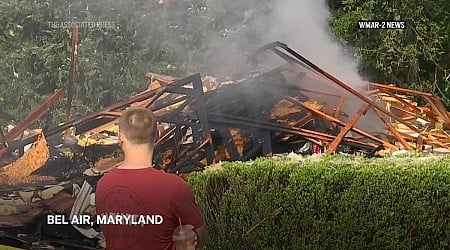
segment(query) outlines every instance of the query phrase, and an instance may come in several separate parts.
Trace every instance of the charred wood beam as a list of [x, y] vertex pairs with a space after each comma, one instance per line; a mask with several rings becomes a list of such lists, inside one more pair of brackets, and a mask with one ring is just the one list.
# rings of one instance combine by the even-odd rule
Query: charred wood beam
[[168, 116], [169, 119], [173, 119], [175, 116], [179, 115], [180, 112], [189, 105], [193, 103], [194, 101], [194, 100], [190, 98], [188, 99], [183, 101], [183, 102], [179, 107], [172, 111], [170, 113]]
[[[301, 136], [310, 141], [317, 143], [316, 139], [322, 141], [330, 142], [335, 139], [335, 136], [315, 131], [287, 126], [275, 123], [257, 121], [250, 119], [243, 118], [220, 114], [208, 114], [210, 121], [223, 124], [228, 124], [232, 127], [249, 127], [247, 128], [259, 127], [264, 128], [273, 132], [279, 132], [283, 133], [296, 135]], [[346, 142], [351, 142], [368, 147], [376, 148], [378, 145], [366, 143], [348, 138], [344, 138], [343, 141]]]
[[157, 101], [165, 92], [165, 88], [159, 88], [154, 96], [148, 99], [143, 101], [144, 102], [139, 103], [139, 106], [142, 106], [147, 108], [149, 107]]
[[[5, 153], [12, 153], [14, 150], [24, 148], [24, 146], [25, 146], [32, 143], [36, 141], [38, 137], [38, 135], [34, 135], [36, 136], [33, 136], [23, 140], [11, 141], [13, 142], [8, 143], [8, 146], [4, 152]], [[0, 155], [1, 157], [1, 153]]]
[[172, 125], [172, 126], [165, 130], [158, 140], [155, 144], [155, 148], [159, 146], [164, 144], [167, 139], [171, 136], [173, 136], [174, 133], [176, 129], [176, 126]]
[[[242, 94], [247, 93], [252, 93], [255, 91], [255, 87], [262, 81], [278, 75], [284, 71], [287, 70], [288, 66], [284, 65], [281, 66], [264, 73], [257, 74], [247, 78], [236, 81], [236, 84], [226, 86], [204, 93], [208, 103], [207, 102], [208, 110], [213, 111], [222, 111], [231, 106], [234, 107], [235, 104], [239, 104], [246, 100], [248, 96]], [[238, 113], [234, 109], [234, 113]], [[240, 108], [243, 105], [239, 105]]]
[[181, 157], [178, 158], [176, 162], [176, 167], [177, 169], [184, 165], [184, 164], [190, 160], [202, 149], [206, 148], [209, 145], [207, 144], [211, 144], [210, 141], [205, 140], [205, 141], [201, 142], [203, 143], [201, 144], [184, 157], [181, 160]]
[[[269, 130], [262, 128], [256, 127], [252, 129], [253, 146], [260, 144], [262, 145], [262, 152], [263, 156], [273, 156], [272, 150], [271, 139]], [[250, 113], [254, 115], [253, 119], [260, 122], [268, 122], [269, 120], [268, 115], [270, 107], [269, 106], [270, 104], [262, 98], [267, 98], [264, 96], [256, 96], [255, 102], [250, 111]]]
[[306, 115], [301, 119], [297, 121], [290, 124], [289, 125], [293, 127], [297, 127], [301, 128], [306, 125], [313, 120], [314, 120], [315, 116], [315, 115], [309, 112], [307, 115]]
[[159, 101], [161, 102], [156, 102], [151, 106], [149, 107], [154, 111], [156, 111], [173, 105], [186, 100], [191, 99], [191, 97], [186, 95], [173, 99], [165, 98], [161, 100]]
[[143, 101], [149, 98], [156, 96], [161, 96], [167, 88], [182, 86], [191, 83], [195, 75], [193, 75], [182, 79], [174, 83], [169, 86], [153, 90], [148, 90], [143, 92], [139, 94], [128, 98], [109, 106], [100, 111], [92, 113], [78, 120], [74, 120], [65, 123], [52, 130], [47, 132], [46, 135], [52, 135], [60, 132], [66, 128], [76, 126], [84, 122], [104, 115], [104, 113], [117, 110], [130, 105], [133, 103]]
[[224, 127], [219, 129], [223, 142], [230, 156], [231, 160], [239, 160], [239, 154], [236, 145], [228, 128]]
[[146, 99], [155, 95], [157, 91], [146, 91], [136, 96], [129, 98], [117, 103], [107, 107], [100, 111], [92, 113], [78, 120], [73, 120], [69, 122], [67, 122], [47, 132], [46, 135], [50, 136], [60, 132], [68, 128], [72, 127], [77, 126], [86, 122], [87, 121], [101, 117], [107, 112], [116, 110], [122, 108], [131, 104], [132, 103], [145, 100]]
[[256, 154], [260, 149], [261, 151], [261, 149], [263, 145], [261, 144], [258, 144], [254, 145], [251, 149], [244, 153], [244, 154], [241, 158], [240, 160], [242, 161], [246, 161], [252, 158], [253, 156], [254, 158]]
[[[167, 88], [182, 86], [194, 82], [192, 81], [200, 78], [200, 74], [196, 74], [191, 76], [181, 79], [167, 86], [158, 89], [152, 90], [148, 90], [126, 99], [111, 105], [97, 112], [92, 113], [85, 116], [77, 120], [73, 120], [62, 124], [54, 128], [44, 131], [45, 136], [49, 137], [61, 132], [71, 127], [78, 126], [84, 124], [85, 122], [103, 117], [105, 113], [123, 108], [132, 104], [133, 103], [143, 101], [156, 95], [162, 95]], [[37, 136], [34, 136], [23, 141], [13, 143], [14, 147], [8, 150], [9, 153], [18, 148], [33, 142], [37, 140]], [[25, 124], [23, 127], [38, 118], [35, 117], [40, 117], [36, 112], [32, 113], [26, 118], [21, 122]], [[41, 111], [45, 108], [48, 108], [48, 100], [35, 110]], [[14, 129], [9, 132], [14, 132], [14, 134], [18, 135], [19, 128], [17, 125]], [[52, 97], [56, 95], [58, 96], [62, 94], [62, 90], [58, 90]], [[11, 133], [10, 137], [14, 138], [13, 134]], [[111, 122], [109, 121], [105, 121], [104, 123]]]
[[[203, 87], [201, 78], [199, 74], [195, 74], [192, 80], [193, 89], [195, 98], [196, 109], [198, 118], [201, 126], [202, 136], [203, 140], [211, 142], [210, 128], [207, 114], [205, 93], [203, 91]], [[213, 163], [214, 159], [214, 149], [212, 143], [208, 143], [206, 147], [206, 152], [205, 152], [208, 165]]]
[[187, 95], [192, 95], [193, 93], [193, 89], [191, 88], [187, 88], [179, 86], [177, 86], [166, 90], [165, 92], [168, 93], [178, 94]]
[[143, 101], [156, 95], [162, 95], [164, 91], [168, 88], [177, 87], [185, 85], [191, 83], [197, 75], [199, 78], [199, 73], [191, 76], [181, 79], [173, 83], [168, 86], [162, 87], [158, 89], [152, 90], [148, 90], [141, 93], [132, 97], [125, 99], [119, 102], [109, 106], [100, 111], [92, 113], [78, 120], [74, 120], [63, 124], [59, 126], [55, 129], [49, 132], [49, 136], [50, 135], [57, 133], [67, 128], [68, 127], [72, 127], [91, 119], [101, 116], [106, 112], [113, 111], [117, 110], [130, 105], [133, 103]]
[[192, 135], [193, 143], [194, 147], [198, 147], [203, 143], [202, 132], [201, 126], [198, 124], [196, 124], [191, 126]]
[[173, 124], [181, 125], [190, 126], [190, 127], [198, 125], [198, 122], [196, 121], [189, 121], [191, 120], [176, 118], [178, 117], [173, 118], [165, 116], [161, 117], [156, 117], [157, 121], [166, 123]]
[[[115, 119], [111, 121], [102, 125], [99, 125], [99, 126], [89, 130], [88, 132], [93, 133], [97, 133], [101, 132], [115, 124], [117, 121], [117, 119]], [[82, 133], [84, 132], [80, 132], [78, 133]]]
[[[169, 148], [170, 158], [169, 163], [165, 166], [163, 166], [164, 162], [164, 158], [159, 162], [155, 162], [155, 165], [161, 165], [157, 167], [165, 167], [165, 169], [173, 169], [179, 157], [187, 153], [187, 152], [191, 146], [181, 145], [178, 142], [182, 141], [186, 133], [186, 127], [181, 125], [174, 125], [174, 128], [169, 130], [166, 134], [164, 141], [159, 141], [158, 147], [155, 147], [155, 154], [160, 153], [166, 151], [165, 148]], [[162, 144], [165, 147], [161, 149]]]
[[322, 91], [317, 90], [313, 90], [302, 87], [297, 87], [295, 88], [304, 92], [313, 93], [313, 94], [329, 96], [334, 97], [341, 98], [339, 99], [346, 97], [344, 98], [355, 99], [357, 98], [353, 97], [347, 97], [339, 94], [333, 93]]
[[258, 128], [254, 128], [252, 133], [253, 139], [253, 145], [260, 144], [262, 145], [262, 152], [263, 156], [267, 157], [271, 157], [273, 155], [271, 141], [270, 131], [266, 129]]

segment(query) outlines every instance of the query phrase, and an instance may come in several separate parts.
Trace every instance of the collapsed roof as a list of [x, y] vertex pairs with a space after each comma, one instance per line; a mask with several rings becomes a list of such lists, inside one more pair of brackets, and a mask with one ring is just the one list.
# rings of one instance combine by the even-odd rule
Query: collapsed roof
[[[13, 228], [20, 231], [32, 223], [44, 223], [35, 219], [48, 212], [69, 213], [81, 213], [93, 206], [88, 202], [74, 211], [74, 204], [94, 193], [95, 183], [104, 172], [120, 164], [123, 158], [118, 145], [116, 120], [124, 109], [133, 106], [147, 107], [152, 110], [157, 118], [160, 135], [155, 147], [154, 158], [155, 167], [169, 172], [180, 173], [202, 170], [208, 165], [221, 161], [248, 160], [256, 157], [293, 152], [303, 154], [345, 152], [352, 153], [359, 152], [372, 156], [383, 151], [415, 150], [419, 151], [450, 150], [450, 137], [446, 130], [450, 128], [450, 117], [439, 98], [433, 94], [403, 89], [390, 85], [362, 82], [350, 86], [318, 67], [283, 43], [275, 42], [262, 47], [250, 58], [246, 78], [223, 81], [214, 77], [196, 74], [183, 78], [151, 73], [145, 75], [151, 80], [148, 89], [91, 114], [22, 136], [32, 123], [39, 119], [62, 94], [62, 89], [58, 90], [5, 135], [0, 137], [0, 153], [2, 166], [0, 173], [1, 197], [0, 228]], [[101, 242], [92, 230], [76, 228], [77, 237], [87, 237], [90, 248]], [[12, 230], [6, 235], [14, 241], [21, 241], [25, 244], [41, 240], [45, 237], [55, 239], [56, 235], [41, 235], [18, 240]], [[64, 131], [73, 133], [63, 140], [60, 135]], [[20, 158], [14, 155], [18, 150]]]

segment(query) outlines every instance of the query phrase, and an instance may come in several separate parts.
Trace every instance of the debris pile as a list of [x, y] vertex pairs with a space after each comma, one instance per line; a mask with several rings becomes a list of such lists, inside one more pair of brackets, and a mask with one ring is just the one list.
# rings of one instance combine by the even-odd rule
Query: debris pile
[[[71, 136], [65, 135], [64, 142], [83, 149], [83, 158], [87, 148], [108, 152], [108, 157], [99, 153], [98, 159], [89, 159], [94, 172], [100, 173], [120, 163], [121, 157], [117, 138], [118, 128], [115, 123], [122, 110], [132, 106], [140, 106], [152, 109], [157, 117], [159, 136], [155, 151], [155, 167], [172, 172], [188, 172], [201, 169], [214, 162], [232, 160], [246, 160], [257, 157], [294, 152], [303, 154], [345, 152], [360, 152], [371, 155], [383, 149], [391, 152], [401, 150], [449, 150], [450, 138], [446, 130], [450, 128], [450, 116], [438, 97], [433, 94], [404, 89], [389, 85], [365, 82], [349, 85], [337, 79], [300, 55], [283, 43], [275, 42], [261, 48], [251, 57], [248, 77], [241, 79], [223, 81], [211, 76], [202, 77], [198, 74], [183, 78], [151, 73], [144, 75], [150, 80], [149, 89], [76, 120], [69, 121], [42, 132], [47, 138], [59, 138], [61, 134], [71, 130]], [[60, 89], [42, 105], [35, 110], [21, 123], [4, 136], [3, 156], [37, 141], [37, 135], [18, 140], [13, 139], [22, 133], [37, 119], [62, 95]], [[267, 59], [269, 53], [282, 59], [279, 65], [273, 66], [273, 59]], [[76, 150], [68, 150], [68, 154], [76, 155]]]
[[[261, 48], [250, 59], [248, 76], [242, 79], [224, 80], [209, 76], [203, 77], [197, 74], [182, 78], [152, 73], [145, 74], [150, 81], [148, 89], [94, 113], [44, 130], [38, 135], [21, 136], [28, 127], [41, 116], [62, 95], [60, 89], [8, 133], [0, 137], [0, 155], [5, 166], [1, 168], [0, 180], [3, 187], [0, 211], [0, 227], [23, 227], [45, 212], [72, 214], [93, 213], [89, 197], [94, 193], [92, 187], [104, 172], [119, 165], [122, 159], [117, 137], [118, 130], [116, 122], [122, 111], [131, 106], [146, 107], [154, 111], [158, 121], [158, 135], [154, 155], [155, 167], [169, 172], [182, 173], [201, 170], [206, 166], [219, 161], [249, 160], [261, 156], [295, 153], [305, 155], [317, 153], [333, 153], [337, 152], [362, 153], [369, 156], [402, 150], [431, 151], [448, 152], [450, 148], [450, 115], [438, 97], [432, 94], [399, 88], [392, 85], [363, 82], [350, 85], [339, 80], [303, 57], [283, 43], [275, 42]], [[101, 234], [92, 228], [77, 228], [68, 226], [66, 234], [73, 238], [89, 239], [83, 247], [89, 248], [102, 243]], [[26, 244], [43, 239], [41, 234], [38, 238], [27, 238]], [[17, 151], [24, 154], [17, 160], [11, 156]], [[273, 67], [274, 55], [281, 63]], [[12, 241], [25, 241], [12, 235]]]
[[28, 151], [26, 151], [24, 155], [16, 161], [13, 162], [5, 166], [0, 169], [0, 185], [11, 185], [16, 184], [23, 181], [27, 178], [32, 178], [31, 174], [35, 171], [41, 167], [48, 161], [49, 157], [49, 149], [44, 135], [40, 134], [38, 139]]

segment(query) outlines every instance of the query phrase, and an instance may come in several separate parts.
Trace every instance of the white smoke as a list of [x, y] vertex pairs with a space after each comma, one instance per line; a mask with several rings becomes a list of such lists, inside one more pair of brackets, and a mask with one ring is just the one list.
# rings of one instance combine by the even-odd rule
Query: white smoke
[[[358, 63], [356, 59], [348, 55], [347, 51], [352, 51], [345, 48], [332, 33], [330, 29], [331, 15], [326, 0], [269, 0], [263, 1], [243, 0], [241, 1], [225, 1], [219, 6], [212, 1], [206, 1], [207, 16], [220, 17], [225, 27], [220, 35], [210, 33], [206, 42], [214, 51], [213, 56], [205, 61], [210, 74], [227, 72], [233, 74], [233, 70], [242, 69], [242, 57], [236, 56], [235, 50], [239, 48], [240, 52], [249, 53], [261, 46], [274, 41], [281, 41], [321, 68], [354, 88], [363, 89], [362, 78], [358, 72]], [[268, 12], [267, 5], [271, 6]], [[217, 16], [218, 12], [223, 14]]]
[[269, 33], [265, 36], [267, 40], [278, 40], [288, 44], [306, 58], [315, 64], [341, 80], [354, 87], [361, 87], [362, 83], [362, 79], [357, 70], [358, 64], [355, 58], [350, 57], [343, 51], [346, 51], [331, 32], [330, 27], [331, 15], [329, 9], [325, 0], [284, 0], [278, 1], [272, 14], [269, 18], [272, 25], [269, 29]]

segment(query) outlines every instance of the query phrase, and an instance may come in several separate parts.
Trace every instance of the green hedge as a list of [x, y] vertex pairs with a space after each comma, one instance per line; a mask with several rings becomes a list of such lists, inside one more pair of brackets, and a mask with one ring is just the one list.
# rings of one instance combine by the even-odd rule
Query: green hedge
[[[393, 157], [377, 159], [367, 159], [356, 156], [337, 155], [302, 159], [283, 158], [279, 159], [258, 159], [252, 162], [237, 163], [224, 163], [218, 168], [190, 175], [189, 180], [200, 206], [204, 210], [210, 233], [210, 243], [208, 249], [403, 249], [450, 249], [450, 197], [450, 157]], [[265, 218], [267, 220], [246, 236], [245, 232]], [[275, 216], [271, 215], [281, 206], [283, 211]]]

